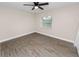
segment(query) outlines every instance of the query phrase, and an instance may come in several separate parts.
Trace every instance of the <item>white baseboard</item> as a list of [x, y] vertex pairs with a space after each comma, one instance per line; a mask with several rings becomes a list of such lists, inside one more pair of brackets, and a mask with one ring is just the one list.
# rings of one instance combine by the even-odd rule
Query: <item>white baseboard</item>
[[[27, 35], [34, 33], [35, 33], [35, 31], [27, 33], [26, 33], [19, 35], [12, 37], [5, 39], [1, 40], [0, 43], [10, 40], [17, 38], [22, 36]], [[36, 32], [37, 33], [39, 33], [50, 37], [57, 38], [61, 40], [67, 41], [68, 42], [73, 43], [75, 42], [64, 38], [62, 38], [52, 35], [40, 32]]]
[[35, 32], [35, 31], [31, 32], [30, 32], [19, 35], [12, 37], [6, 39], [0, 40], [0, 43], [10, 40], [17, 38], [22, 36], [31, 34]]
[[74, 41], [63, 38], [56, 36], [44, 33], [40, 32], [35, 32], [38, 33], [51, 37], [59, 39], [65, 41], [72, 43], [74, 43]]

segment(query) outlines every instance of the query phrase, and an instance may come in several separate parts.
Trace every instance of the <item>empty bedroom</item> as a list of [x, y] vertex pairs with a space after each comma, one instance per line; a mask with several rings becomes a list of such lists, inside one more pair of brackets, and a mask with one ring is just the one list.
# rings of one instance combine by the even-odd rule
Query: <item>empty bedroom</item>
[[0, 2], [0, 57], [78, 57], [79, 55], [79, 2]]

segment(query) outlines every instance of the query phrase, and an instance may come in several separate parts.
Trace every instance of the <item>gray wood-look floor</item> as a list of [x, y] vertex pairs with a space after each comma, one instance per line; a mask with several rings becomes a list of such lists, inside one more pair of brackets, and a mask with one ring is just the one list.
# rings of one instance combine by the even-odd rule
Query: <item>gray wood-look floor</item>
[[8, 41], [1, 43], [0, 44], [0, 56], [3, 57], [77, 57], [77, 53], [75, 48], [74, 47], [72, 43], [69, 43], [55, 38], [51, 38], [37, 33], [34, 33], [32, 34], [18, 38]]

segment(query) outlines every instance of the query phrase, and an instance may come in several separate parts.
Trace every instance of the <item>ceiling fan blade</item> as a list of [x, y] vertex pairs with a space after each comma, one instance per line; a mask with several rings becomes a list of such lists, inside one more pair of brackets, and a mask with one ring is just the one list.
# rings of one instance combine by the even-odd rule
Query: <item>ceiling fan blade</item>
[[50, 4], [48, 3], [43, 3], [39, 4], [39, 6], [42, 6]]
[[35, 5], [27, 4], [22, 4], [25, 6], [33, 6]]
[[36, 8], [34, 7], [31, 9], [34, 10]]
[[44, 10], [42, 7], [38, 6], [41, 10]]

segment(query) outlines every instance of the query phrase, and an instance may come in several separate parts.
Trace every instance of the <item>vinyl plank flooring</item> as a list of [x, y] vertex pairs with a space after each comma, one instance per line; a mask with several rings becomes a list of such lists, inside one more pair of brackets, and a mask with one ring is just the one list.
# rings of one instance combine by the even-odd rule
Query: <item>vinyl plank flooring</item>
[[58, 39], [45, 36], [38, 33], [34, 33], [26, 36], [21, 37], [11, 40], [1, 43], [0, 44], [0, 56], [3, 57], [77, 57], [78, 56], [76, 50], [73, 45], [72, 43], [66, 42]]

